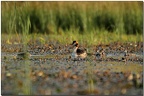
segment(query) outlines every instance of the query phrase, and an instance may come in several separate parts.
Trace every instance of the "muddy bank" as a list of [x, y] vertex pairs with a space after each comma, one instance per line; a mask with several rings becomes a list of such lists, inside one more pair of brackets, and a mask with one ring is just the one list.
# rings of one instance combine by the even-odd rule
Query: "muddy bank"
[[[56, 42], [54, 43], [49, 42], [48, 44], [30, 43], [28, 45], [28, 52], [32, 55], [29, 59], [25, 60], [22, 58], [15, 58], [16, 54], [23, 51], [23, 45], [21, 44], [10, 45], [2, 44], [2, 54], [1, 58], [2, 68], [2, 94], [9, 94], [7, 95], [14, 94], [26, 94], [27, 90], [30, 94], [39, 95], [51, 95], [58, 94], [65, 95], [72, 94], [70, 95], [81, 94], [86, 94], [107, 95], [118, 95], [122, 94], [131, 95], [143, 95], [143, 64], [142, 66], [143, 60], [143, 46], [142, 42], [134, 43], [112, 43], [108, 45], [100, 45], [87, 47], [85, 44], [83, 47], [86, 47], [88, 52], [91, 53], [86, 60], [78, 61], [72, 61], [70, 57], [72, 50], [67, 43], [65, 46]], [[103, 59], [97, 59], [94, 55], [90, 55], [96, 53], [96, 51], [101, 49], [105, 50], [106, 57]], [[123, 60], [125, 50], [128, 50], [128, 53], [136, 55], [130, 58], [126, 61]]]

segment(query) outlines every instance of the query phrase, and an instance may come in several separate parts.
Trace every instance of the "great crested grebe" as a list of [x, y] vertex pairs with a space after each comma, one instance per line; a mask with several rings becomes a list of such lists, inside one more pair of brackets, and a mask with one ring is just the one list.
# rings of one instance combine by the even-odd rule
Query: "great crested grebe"
[[86, 49], [79, 49], [79, 45], [77, 41], [73, 41], [73, 42], [74, 43], [70, 44], [74, 46], [74, 49], [71, 55], [71, 57], [74, 59], [78, 59], [76, 58], [81, 59], [82, 59], [86, 58], [87, 54]]

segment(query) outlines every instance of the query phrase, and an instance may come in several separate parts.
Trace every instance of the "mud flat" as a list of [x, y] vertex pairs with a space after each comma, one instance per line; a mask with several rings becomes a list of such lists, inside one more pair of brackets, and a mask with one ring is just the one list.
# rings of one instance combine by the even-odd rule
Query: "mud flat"
[[[97, 49], [105, 49], [106, 57], [102, 59], [97, 60], [95, 55], [90, 55], [84, 60], [75, 61], [71, 60], [70, 56], [72, 49], [69, 49], [69, 45], [56, 44], [58, 43], [50, 44], [52, 43], [41, 45], [31, 45], [33, 44], [28, 45], [28, 51], [32, 56], [27, 59], [21, 58], [17, 58], [16, 55], [17, 53], [22, 52], [22, 45], [5, 45], [7, 44], [2, 45], [1, 61], [2, 91], [2, 95], [23, 95], [27, 94], [38, 95], [54, 95], [58, 94], [63, 95], [70, 95], [68, 94], [75, 95], [77, 94], [82, 95], [90, 94], [101, 95], [142, 95], [143, 93], [143, 46], [141, 41], [137, 43], [127, 43], [123, 44], [119, 43], [112, 43], [108, 45], [100, 45], [88, 47], [88, 52], [94, 54]], [[126, 48], [130, 54], [135, 54], [132, 56], [126, 61], [123, 60], [124, 54]]]

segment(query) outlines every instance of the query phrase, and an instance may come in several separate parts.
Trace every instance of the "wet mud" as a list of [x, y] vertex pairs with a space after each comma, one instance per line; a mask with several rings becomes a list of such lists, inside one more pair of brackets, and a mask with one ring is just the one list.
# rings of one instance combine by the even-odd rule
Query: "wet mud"
[[[18, 53], [23, 52], [23, 44], [14, 44], [10, 45], [6, 44], [2, 44], [1, 60], [2, 94], [5, 95], [22, 95], [26, 94], [28, 89], [29, 94], [38, 95], [79, 95], [95, 94], [96, 95], [142, 95], [143, 93], [143, 46], [142, 42], [132, 43], [120, 43], [116, 42], [105, 45], [98, 45], [89, 47], [85, 45], [79, 47], [86, 47], [88, 55], [85, 60], [77, 60], [73, 61], [71, 57], [72, 47], [68, 44], [62, 44], [55, 42], [50, 42], [46, 44], [41, 44], [39, 42], [35, 43], [29, 43], [27, 46], [27, 51], [31, 55], [26, 59], [22, 57], [17, 56]], [[100, 58], [97, 58], [96, 55], [97, 50], [104, 50], [105, 56], [101, 56]], [[129, 55], [126, 58], [125, 54], [125, 50], [127, 50]]]

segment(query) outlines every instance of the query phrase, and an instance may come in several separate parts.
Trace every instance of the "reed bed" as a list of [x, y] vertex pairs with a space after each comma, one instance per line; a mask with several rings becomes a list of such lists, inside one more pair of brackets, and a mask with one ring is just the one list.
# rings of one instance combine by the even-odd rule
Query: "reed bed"
[[[75, 2], [70, 1], [68, 2], [51, 2], [53, 1], [45, 2], [39, 2], [41, 1], [34, 2], [30, 2], [26, 1], [22, 2], [10, 2], [2, 1], [2, 33], [23, 33], [24, 30], [25, 32], [24, 26], [28, 26], [29, 28], [29, 33], [37, 33], [58, 34], [66, 34], [72, 31], [78, 33], [82, 34], [89, 33], [95, 34], [96, 31], [99, 31], [99, 35], [101, 32], [106, 31], [110, 33], [127, 34], [142, 34], [143, 24], [143, 3], [141, 2], [132, 2], [128, 1], [120, 2], [116, 1], [106, 2], [98, 2], [94, 1], [90, 2], [83, 1]], [[25, 23], [27, 22], [31, 23], [29, 24]]]

